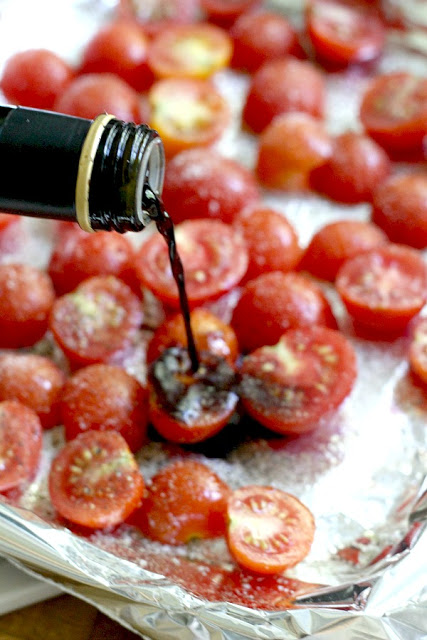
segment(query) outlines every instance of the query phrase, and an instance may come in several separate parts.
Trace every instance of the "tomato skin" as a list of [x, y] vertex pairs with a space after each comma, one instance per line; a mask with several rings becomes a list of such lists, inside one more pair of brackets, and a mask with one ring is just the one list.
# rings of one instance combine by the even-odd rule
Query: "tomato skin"
[[163, 194], [163, 202], [167, 210], [176, 224], [185, 220], [197, 218], [218, 218], [224, 222], [231, 223], [236, 215], [243, 207], [259, 200], [260, 192], [253, 174], [243, 166], [231, 159], [226, 158], [215, 151], [201, 148], [183, 151], [170, 160], [166, 167]]
[[149, 483], [147, 495], [136, 517], [136, 523], [147, 537], [165, 544], [177, 545], [184, 544], [195, 538], [214, 538], [225, 534], [227, 501], [230, 491], [227, 485], [206, 465], [195, 460], [189, 459], [172, 462], [158, 472]]
[[290, 56], [269, 61], [263, 64], [253, 75], [242, 113], [243, 123], [256, 133], [261, 133], [277, 115], [294, 111], [302, 111], [320, 119], [323, 115], [325, 96], [325, 85], [323, 75], [310, 62], [298, 60]]
[[232, 0], [231, 2], [228, 0], [200, 0], [200, 4], [203, 10], [208, 16], [209, 20], [226, 28], [231, 26], [239, 16], [250, 9], [254, 8], [261, 3], [260, 0]]
[[0, 84], [2, 90], [6, 98], [10, 103], [42, 109], [52, 109], [56, 99], [71, 81], [74, 75], [72, 68], [55, 53], [46, 49], [32, 49], [19, 52], [10, 57], [6, 62]]
[[265, 345], [275, 345], [284, 332], [292, 328], [315, 325], [321, 325], [336, 329], [336, 322], [328, 302], [319, 286], [308, 277], [294, 273], [284, 273], [276, 271], [264, 274], [246, 284], [234, 311], [231, 324], [235, 331], [242, 352], [250, 352]]
[[349, 341], [338, 331], [319, 326], [312, 326], [288, 330], [275, 346], [265, 346], [257, 349], [244, 358], [240, 371], [241, 377], [240, 392], [244, 409], [256, 420], [269, 429], [280, 434], [298, 434], [311, 431], [317, 427], [321, 417], [327, 416], [338, 407], [349, 394], [355, 382], [357, 373], [355, 353]]
[[60, 516], [73, 523], [92, 529], [101, 529], [115, 526], [121, 523], [140, 505], [144, 491], [144, 481], [134, 458], [122, 436], [115, 431], [87, 431], [66, 444], [53, 460], [49, 475], [49, 492], [52, 503]]
[[341, 220], [336, 222], [327, 224], [314, 234], [306, 250], [300, 263], [299, 268], [307, 271], [317, 278], [330, 281], [334, 281], [339, 270], [346, 260], [366, 251], [388, 243], [384, 233], [372, 223], [353, 220]]
[[0, 348], [17, 348], [31, 346], [43, 337], [48, 327], [48, 317], [54, 301], [55, 296], [50, 277], [42, 271], [29, 265], [8, 263], [0, 266]]
[[411, 370], [415, 373], [421, 382], [427, 385], [427, 318], [423, 317], [416, 323], [412, 333], [408, 357]]
[[307, 507], [294, 496], [271, 486], [250, 485], [233, 491], [228, 502], [228, 523], [227, 540], [230, 551], [235, 560], [246, 569], [263, 574], [272, 574], [281, 572], [298, 564], [309, 552], [314, 537], [315, 525], [313, 516]]
[[415, 173], [406, 175], [392, 176], [377, 187], [374, 193], [373, 202], [372, 221], [383, 230], [391, 241], [405, 244], [418, 249], [427, 248], [427, 179], [424, 173]]
[[42, 430], [39, 418], [33, 410], [19, 402], [13, 401], [2, 401], [0, 405], [0, 457], [2, 461], [0, 469], [0, 492], [5, 492], [20, 487], [31, 478], [38, 468], [42, 444]]
[[427, 268], [420, 253], [402, 245], [389, 244], [356, 256], [346, 261], [337, 274], [336, 287], [350, 315], [358, 325], [385, 335], [402, 332], [413, 317], [422, 309], [427, 299]]
[[121, 434], [127, 443], [131, 451], [137, 451], [144, 443], [146, 439], [148, 412], [148, 394], [138, 381], [119, 367], [105, 364], [95, 364], [79, 370], [68, 380], [61, 395], [61, 414], [67, 440], [72, 440], [81, 433], [91, 430], [114, 430]]
[[20, 218], [18, 215], [15, 215], [7, 213], [0, 213], [0, 234], [11, 225], [16, 223], [19, 222]]

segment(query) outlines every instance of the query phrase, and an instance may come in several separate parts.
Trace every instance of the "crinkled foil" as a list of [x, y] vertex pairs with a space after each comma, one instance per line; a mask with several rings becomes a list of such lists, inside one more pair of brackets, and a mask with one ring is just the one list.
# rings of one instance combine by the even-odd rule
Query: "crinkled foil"
[[[317, 526], [315, 540], [309, 556], [288, 574], [290, 580], [301, 581], [306, 585], [293, 602], [273, 611], [257, 608], [256, 590], [249, 607], [229, 598], [218, 601], [179, 580], [178, 571], [153, 571], [155, 556], [169, 568], [188, 561], [202, 573], [207, 567], [218, 568], [218, 583], [233, 567], [224, 540], [194, 543], [184, 548], [173, 548], [149, 542], [125, 525], [113, 534], [98, 533], [88, 540], [62, 527], [55, 520], [46, 490], [46, 474], [51, 458], [63, 441], [61, 426], [46, 433], [41, 472], [19, 500], [0, 503], [0, 554], [31, 574], [89, 602], [142, 637], [159, 640], [236, 640], [244, 638], [286, 640], [300, 638], [420, 640], [427, 637], [427, 502], [426, 461], [427, 394], [411, 379], [406, 361], [407, 337], [391, 342], [370, 343], [351, 334], [351, 327], [345, 326], [357, 352], [360, 373], [354, 391], [332, 419], [320, 425], [316, 432], [291, 439], [260, 435], [249, 440], [239, 439], [221, 456], [210, 455], [202, 458], [233, 488], [250, 483], [272, 484], [297, 495], [313, 511]], [[79, 48], [114, 7], [114, 2], [69, 2], [0, 0], [0, 64], [15, 50], [39, 46], [52, 48], [72, 61], [78, 58]], [[338, 218], [368, 219], [369, 205], [343, 207], [316, 196], [294, 197], [264, 192], [265, 201], [284, 213], [296, 227], [303, 246], [317, 228]], [[365, 73], [353, 72], [328, 76], [328, 125], [332, 133], [357, 127], [356, 118], [360, 96], [369, 78]], [[236, 116], [232, 128], [218, 145], [222, 152], [252, 166], [256, 151], [252, 136], [240, 132], [238, 118], [248, 79], [228, 73], [219, 73], [216, 82], [232, 104]], [[25, 219], [23, 235], [10, 253], [0, 254], [0, 260], [19, 260], [45, 267], [52, 241], [52, 225]], [[406, 33], [399, 40], [394, 32], [379, 70], [409, 69], [426, 76], [427, 60]], [[147, 479], [178, 450], [153, 441], [137, 455], [142, 471]], [[273, 3], [282, 6], [297, 22], [301, 17], [301, 3], [291, 0]], [[342, 309], [332, 290], [325, 288], [341, 322], [346, 323]], [[144, 373], [133, 356], [127, 364], [127, 369], [144, 380]], [[36, 347], [41, 352], [52, 349], [49, 338]]]

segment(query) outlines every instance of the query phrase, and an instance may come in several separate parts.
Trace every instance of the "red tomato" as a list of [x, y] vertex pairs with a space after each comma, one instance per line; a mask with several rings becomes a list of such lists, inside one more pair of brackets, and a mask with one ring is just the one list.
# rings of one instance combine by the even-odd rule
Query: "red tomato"
[[179, 346], [164, 351], [150, 367], [148, 378], [150, 393], [150, 420], [158, 432], [168, 441], [187, 444], [202, 442], [215, 435], [229, 422], [238, 402], [238, 396], [233, 390], [235, 379], [235, 372], [225, 360], [207, 352], [199, 354], [201, 361], [197, 371], [193, 372], [187, 350]]
[[0, 213], [0, 233], [11, 225], [19, 221], [20, 217], [17, 215], [15, 215], [7, 213]]
[[228, 520], [227, 541], [231, 554], [240, 565], [252, 571], [264, 574], [274, 574], [294, 566], [306, 557], [310, 550], [314, 538], [315, 526], [313, 515], [295, 496], [270, 486], [249, 485], [234, 491], [229, 499], [227, 512]]
[[313, 169], [310, 176], [311, 186], [316, 190], [339, 202], [354, 203], [372, 200], [372, 194], [377, 185], [387, 178], [390, 172], [390, 161], [384, 150], [369, 137], [353, 132], [346, 132], [336, 137], [333, 143], [331, 156], [322, 164]]
[[231, 64], [234, 68], [241, 69], [253, 72], [268, 60], [282, 57], [297, 50], [298, 42], [296, 31], [287, 19], [279, 13], [268, 11], [244, 13], [237, 19], [230, 31], [234, 46]]
[[65, 376], [55, 363], [45, 357], [33, 354], [11, 352], [0, 355], [0, 401], [14, 400], [29, 407], [37, 413], [43, 428], [50, 428], [60, 423], [58, 407], [58, 401], [59, 395], [65, 382]]
[[98, 529], [115, 526], [121, 523], [140, 505], [144, 490], [144, 482], [134, 457], [122, 436], [115, 431], [88, 431], [67, 443], [53, 460], [49, 475], [49, 490], [51, 501], [60, 516], [76, 524], [93, 529]]
[[388, 151], [393, 153], [418, 152], [422, 150], [423, 141], [427, 133], [427, 78], [416, 76], [408, 72], [394, 72], [392, 73], [379, 75], [372, 80], [362, 99], [360, 110], [360, 119], [367, 132], [374, 140]]
[[104, 112], [114, 115], [118, 119], [127, 122], [140, 123], [140, 100], [138, 94], [125, 82], [117, 76], [109, 73], [96, 74], [92, 73], [80, 76], [74, 79], [59, 96], [54, 105], [54, 110], [63, 113], [84, 118], [93, 119]]
[[162, 196], [164, 204], [175, 223], [194, 218], [218, 218], [230, 224], [235, 216], [243, 207], [260, 199], [260, 193], [253, 175], [250, 171], [238, 163], [221, 155], [213, 150], [200, 148], [184, 151], [173, 158], [166, 166], [164, 187]]
[[338, 271], [345, 261], [363, 252], [386, 244], [387, 239], [384, 233], [373, 224], [368, 222], [352, 220], [340, 220], [336, 222], [327, 224], [314, 234], [306, 250], [299, 266], [300, 268], [309, 272], [316, 277], [325, 280], [334, 281]]
[[282, 434], [297, 434], [313, 430], [318, 424], [319, 419], [335, 410], [349, 394], [356, 380], [356, 357], [350, 342], [338, 331], [318, 326], [313, 326], [289, 330], [284, 334], [276, 345], [261, 347], [247, 356], [242, 362], [240, 393], [244, 407], [251, 416], [272, 431]]
[[[231, 364], [235, 362], [238, 355], [238, 345], [236, 336], [232, 328], [206, 309], [198, 308], [191, 311], [191, 326], [198, 352], [207, 351], [225, 359]], [[150, 363], [157, 358], [164, 350], [173, 346], [180, 346], [187, 347], [187, 338], [182, 314], [178, 313], [166, 319], [156, 331], [148, 346], [147, 361]]]
[[174, 545], [185, 544], [194, 539], [214, 538], [223, 535], [226, 529], [226, 517], [227, 501], [230, 491], [227, 485], [210, 468], [198, 461], [189, 459], [172, 462], [158, 472], [152, 479], [148, 486], [148, 493], [136, 517], [137, 524], [148, 537], [161, 543]]
[[32, 477], [36, 470], [39, 462], [42, 443], [42, 431], [40, 421], [36, 413], [31, 409], [16, 401], [5, 401], [0, 403], [0, 492], [4, 492], [14, 488], [18, 488]]
[[272, 272], [262, 275], [246, 284], [241, 297], [233, 313], [232, 324], [237, 336], [241, 350], [246, 353], [265, 345], [273, 345], [277, 342], [284, 332], [292, 328], [319, 325], [336, 328], [336, 322], [329, 304], [320, 287], [307, 277], [293, 273]]
[[7, 100], [12, 103], [35, 108], [46, 109], [52, 108], [58, 96], [62, 93], [73, 77], [73, 71], [70, 66], [55, 53], [45, 49], [32, 49], [16, 53], [6, 61], [0, 86]]
[[373, 197], [373, 204], [372, 221], [385, 232], [391, 241], [409, 245], [419, 249], [427, 248], [427, 176], [423, 173], [392, 176], [377, 187]]
[[142, 91], [148, 88], [152, 82], [153, 76], [147, 64], [147, 56], [148, 40], [138, 25], [130, 21], [118, 21], [107, 25], [99, 31], [95, 35], [87, 44], [83, 52], [79, 73], [109, 73], [116, 74], [137, 91]]
[[306, 23], [309, 36], [317, 58], [329, 64], [340, 66], [346, 66], [353, 63], [365, 63], [375, 60], [381, 55], [385, 42], [385, 28], [381, 20], [372, 12], [360, 6], [350, 6], [339, 0], [312, 0], [309, 6]]
[[[248, 255], [245, 243], [239, 233], [230, 226], [217, 220], [189, 220], [176, 226], [175, 233], [177, 248], [184, 268], [186, 289], [190, 307], [194, 308], [207, 300], [216, 298], [231, 289], [239, 283], [246, 271], [248, 263]], [[161, 234], [155, 234], [142, 245], [135, 259], [135, 272], [142, 285], [152, 291], [162, 302], [175, 309], [180, 308], [178, 290], [171, 271], [167, 244]]]
[[116, 352], [122, 349], [131, 342], [143, 320], [143, 314], [140, 301], [125, 284], [113, 276], [100, 276], [86, 279], [72, 292], [57, 299], [53, 307], [50, 319], [50, 328], [55, 339], [69, 360], [72, 367], [79, 367], [100, 362], [104, 362]]
[[248, 269], [244, 280], [250, 280], [270, 271], [279, 271], [288, 272], [295, 268], [301, 258], [301, 249], [298, 242], [298, 237], [295, 230], [285, 217], [275, 210], [261, 205], [252, 205], [242, 210], [235, 219], [234, 226], [242, 234], [247, 246], [249, 258]]
[[22, 264], [2, 264], [0, 268], [0, 348], [17, 348], [31, 346], [41, 339], [47, 330], [48, 318], [55, 297], [53, 287], [49, 276], [37, 268]]
[[225, 27], [229, 26], [242, 14], [249, 9], [253, 8], [260, 4], [261, 0], [200, 0], [201, 7], [207, 15], [210, 20]]
[[423, 383], [427, 384], [427, 317], [422, 317], [416, 325], [412, 335], [409, 350], [409, 361], [411, 369], [419, 378]]
[[189, 25], [177, 25], [166, 27], [152, 40], [148, 52], [148, 63], [155, 76], [162, 78], [189, 78], [206, 79], [214, 73], [228, 65], [232, 54], [232, 43], [229, 35], [218, 27], [205, 23], [198, 23]]
[[421, 255], [416, 251], [403, 246], [390, 244], [364, 253], [346, 261], [337, 274], [336, 287], [350, 315], [358, 325], [374, 330], [383, 335], [403, 331], [411, 318], [421, 310], [427, 300], [427, 267]]
[[190, 23], [195, 21], [198, 17], [199, 5], [199, 0], [151, 0], [148, 2], [145, 0], [119, 0], [118, 9], [118, 14], [120, 18], [135, 19], [141, 24], [145, 32], [151, 35], [155, 35], [165, 27], [179, 23]]
[[294, 111], [302, 111], [316, 117], [322, 117], [324, 108], [325, 92], [325, 85], [323, 75], [310, 62], [298, 60], [290, 56], [269, 61], [263, 64], [253, 75], [243, 110], [243, 122], [256, 133], [263, 131], [277, 115]]
[[114, 430], [121, 434], [126, 441], [131, 451], [136, 451], [141, 448], [146, 438], [148, 410], [148, 394], [138, 381], [119, 367], [103, 364], [96, 364], [84, 368], [75, 373], [67, 382], [61, 395], [61, 413], [67, 441], [73, 439], [83, 432], [91, 430]]
[[286, 113], [276, 117], [262, 132], [259, 139], [258, 154], [256, 166], [256, 173], [261, 183], [268, 187], [276, 189], [301, 191], [310, 189], [309, 178], [310, 171], [324, 162], [332, 153], [332, 141], [323, 123], [316, 118], [305, 113]]
[[230, 110], [227, 101], [209, 81], [180, 78], [157, 81], [152, 87], [148, 95], [150, 109], [149, 124], [158, 132], [162, 139], [166, 155], [169, 157], [183, 150], [198, 146], [208, 146], [218, 140], [225, 131], [230, 119]]

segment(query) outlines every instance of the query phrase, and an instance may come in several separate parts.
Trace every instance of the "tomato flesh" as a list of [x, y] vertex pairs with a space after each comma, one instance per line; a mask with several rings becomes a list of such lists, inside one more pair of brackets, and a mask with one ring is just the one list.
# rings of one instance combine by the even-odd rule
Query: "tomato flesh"
[[421, 318], [414, 329], [409, 350], [409, 361], [411, 369], [423, 383], [427, 385], [427, 318]]

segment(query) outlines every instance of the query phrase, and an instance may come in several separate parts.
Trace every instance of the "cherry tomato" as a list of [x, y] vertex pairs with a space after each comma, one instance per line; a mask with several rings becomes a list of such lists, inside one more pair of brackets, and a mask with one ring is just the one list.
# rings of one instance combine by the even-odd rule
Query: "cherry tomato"
[[175, 223], [194, 218], [218, 218], [229, 224], [243, 207], [260, 199], [260, 193], [253, 175], [249, 170], [231, 159], [227, 158], [212, 150], [202, 148], [184, 151], [173, 158], [166, 166], [164, 187], [162, 196], [164, 204]]
[[148, 486], [148, 494], [136, 516], [137, 522], [144, 534], [156, 541], [173, 545], [185, 544], [194, 539], [214, 538], [223, 535], [226, 529], [226, 517], [227, 501], [230, 491], [228, 487], [217, 474], [204, 464], [195, 460], [187, 459], [170, 463], [154, 476]]
[[15, 54], [6, 61], [0, 86], [7, 100], [12, 103], [42, 109], [51, 109], [57, 98], [71, 81], [74, 74], [72, 68], [54, 52], [44, 49], [29, 49]]
[[156, 82], [152, 87], [148, 95], [150, 109], [149, 124], [158, 132], [162, 139], [166, 155], [170, 157], [185, 149], [210, 145], [217, 141], [225, 131], [230, 119], [230, 111], [228, 103], [209, 81], [180, 78], [172, 78]]
[[385, 234], [372, 223], [354, 220], [339, 220], [339, 221], [327, 224], [314, 234], [306, 250], [299, 266], [300, 268], [309, 272], [316, 277], [325, 280], [334, 281], [338, 271], [345, 261], [363, 252], [386, 244], [387, 240]]
[[76, 524], [93, 529], [99, 529], [116, 526], [121, 523], [140, 505], [144, 490], [144, 482], [134, 457], [124, 439], [119, 433], [112, 431], [87, 431], [66, 444], [53, 460], [49, 475], [49, 490], [51, 501], [60, 516]]
[[93, 119], [103, 112], [110, 113], [121, 121], [141, 123], [139, 96], [126, 82], [114, 74], [106, 73], [92, 73], [80, 76], [74, 79], [59, 96], [54, 105], [54, 110], [63, 113], [84, 118]]
[[414, 75], [408, 72], [395, 72], [379, 75], [372, 80], [362, 99], [360, 110], [360, 119], [368, 134], [379, 144], [388, 151], [395, 154], [421, 151], [424, 139], [427, 132], [427, 78]]
[[323, 123], [309, 114], [301, 113], [286, 113], [278, 116], [262, 131], [259, 140], [256, 173], [261, 183], [270, 188], [285, 190], [304, 191], [310, 188], [309, 176], [312, 169], [325, 162], [332, 152], [332, 141]]
[[301, 252], [296, 231], [287, 219], [276, 210], [260, 205], [251, 205], [241, 211], [235, 219], [234, 225], [242, 235], [246, 243], [249, 257], [248, 269], [244, 280], [251, 280], [266, 272], [273, 271], [279, 271], [288, 272], [295, 268], [301, 257]]
[[416, 325], [412, 335], [409, 350], [409, 361], [411, 369], [419, 378], [423, 383], [427, 384], [427, 318], [423, 316]]
[[[232, 328], [208, 310], [199, 307], [191, 312], [191, 326], [198, 352], [207, 351], [225, 359], [231, 364], [235, 362], [238, 355], [238, 345], [236, 336]], [[148, 348], [147, 359], [149, 363], [156, 359], [165, 349], [175, 346], [187, 347], [187, 338], [182, 314], [178, 313], [166, 319], [153, 335]]]
[[260, 4], [260, 0], [200, 0], [200, 3], [203, 10], [207, 15], [210, 21], [217, 23], [224, 27], [228, 27], [232, 25], [235, 20], [246, 11], [255, 7]]
[[85, 280], [72, 292], [57, 299], [53, 307], [50, 319], [50, 328], [56, 341], [67, 357], [72, 367], [78, 367], [103, 362], [130, 343], [142, 323], [143, 315], [140, 301], [125, 284], [113, 276], [99, 276]]
[[423, 172], [405, 175], [393, 176], [378, 185], [373, 197], [373, 204], [372, 221], [385, 232], [391, 241], [409, 245], [419, 249], [427, 248], [427, 177]]
[[339, 202], [352, 203], [371, 201], [374, 189], [390, 174], [390, 160], [383, 149], [367, 136], [352, 132], [346, 132], [334, 138], [331, 157], [312, 170], [310, 177], [311, 186], [316, 190]]
[[313, 515], [295, 496], [270, 486], [250, 485], [233, 491], [229, 500], [227, 512], [228, 518], [227, 542], [232, 555], [240, 565], [252, 571], [264, 574], [274, 574], [294, 566], [306, 557], [310, 550], [314, 538], [315, 526]]
[[148, 394], [138, 381], [119, 367], [103, 364], [95, 364], [79, 370], [68, 380], [61, 395], [61, 413], [67, 441], [73, 439], [83, 432], [91, 430], [114, 430], [121, 434], [126, 441], [131, 451], [136, 451], [141, 448], [146, 438], [148, 409]]
[[350, 342], [338, 331], [318, 326], [312, 326], [288, 330], [275, 346], [265, 346], [255, 350], [244, 359], [241, 368], [241, 379], [240, 392], [243, 404], [249, 415], [271, 430], [281, 434], [297, 434], [312, 430], [318, 426], [319, 419], [328, 415], [338, 407], [349, 394], [356, 380], [356, 357]]
[[17, 222], [19, 222], [20, 218], [18, 215], [15, 215], [7, 213], [0, 213], [0, 233], [1, 233], [11, 225]]
[[284, 273], [276, 271], [264, 274], [247, 283], [234, 311], [231, 323], [236, 333], [242, 352], [250, 352], [265, 345], [273, 345], [278, 341], [282, 334], [292, 328], [319, 325], [336, 328], [336, 322], [329, 304], [320, 287], [307, 277], [293, 273]]
[[152, 36], [157, 34], [164, 28], [172, 25], [184, 23], [192, 23], [198, 18], [199, 4], [199, 0], [151, 0], [148, 2], [145, 0], [119, 0], [118, 9], [119, 18], [133, 19], [140, 23], [143, 28], [144, 32]]
[[40, 421], [36, 413], [28, 407], [16, 401], [5, 401], [0, 403], [0, 493], [20, 487], [31, 478], [36, 471], [39, 463], [42, 443], [42, 431]]
[[6, 255], [14, 253], [21, 243], [22, 242], [21, 227], [22, 220], [21, 220], [20, 216], [7, 213], [0, 213], [0, 262], [2, 262]]
[[355, 63], [366, 63], [377, 59], [381, 55], [385, 42], [385, 28], [382, 22], [373, 12], [359, 6], [350, 6], [339, 0], [312, 0], [308, 9], [306, 23], [309, 36], [317, 58], [321, 61], [340, 67]]
[[421, 310], [427, 299], [427, 267], [421, 255], [416, 251], [404, 246], [390, 244], [364, 253], [346, 261], [337, 274], [336, 287], [350, 315], [357, 324], [385, 335], [392, 333], [403, 331], [411, 318]]
[[297, 47], [298, 41], [296, 32], [288, 20], [282, 14], [269, 11], [244, 13], [238, 18], [230, 30], [230, 34], [233, 40], [233, 54], [231, 62], [232, 67], [252, 72], [256, 71], [265, 61], [284, 56], [295, 51]]
[[81, 64], [79, 69], [80, 73], [109, 73], [116, 74], [137, 91], [144, 91], [150, 86], [153, 80], [153, 76], [147, 64], [148, 39], [137, 24], [130, 21], [118, 21], [107, 25], [97, 32], [84, 48]]
[[155, 76], [162, 78], [189, 78], [206, 79], [214, 73], [228, 65], [232, 54], [232, 44], [230, 36], [220, 28], [206, 23], [198, 23], [189, 25], [175, 25], [164, 28], [152, 41], [148, 50], [148, 63]]
[[[207, 300], [216, 298], [231, 289], [239, 283], [246, 271], [248, 263], [248, 254], [243, 238], [231, 226], [217, 220], [189, 220], [176, 226], [175, 233], [177, 247], [185, 272], [185, 282], [189, 303], [192, 309]], [[179, 308], [178, 290], [171, 271], [168, 250], [165, 240], [160, 234], [155, 234], [142, 245], [135, 259], [135, 272], [142, 285], [152, 291], [162, 302], [175, 309]]]
[[216, 434], [229, 422], [238, 402], [238, 396], [233, 390], [235, 379], [235, 372], [224, 359], [207, 352], [199, 353], [201, 361], [198, 370], [193, 372], [187, 350], [181, 347], [174, 347], [164, 351], [149, 369], [148, 380], [150, 392], [150, 420], [155, 428], [166, 440], [179, 443], [191, 444], [204, 441]]
[[26, 264], [0, 264], [0, 347], [11, 348], [17, 348], [31, 346], [41, 339], [47, 330], [49, 314], [55, 298], [53, 287], [49, 276], [37, 268]]
[[0, 401], [13, 400], [25, 405], [34, 410], [40, 419], [43, 428], [48, 429], [60, 423], [58, 403], [59, 395], [65, 382], [65, 375], [54, 362], [47, 358], [36, 354], [18, 353], [11, 352], [0, 355]]
[[253, 75], [242, 113], [243, 121], [254, 132], [259, 133], [265, 129], [277, 115], [294, 111], [302, 111], [316, 117], [322, 117], [324, 108], [325, 92], [325, 85], [323, 75], [310, 62], [298, 60], [289, 56], [272, 60], [265, 63]]

